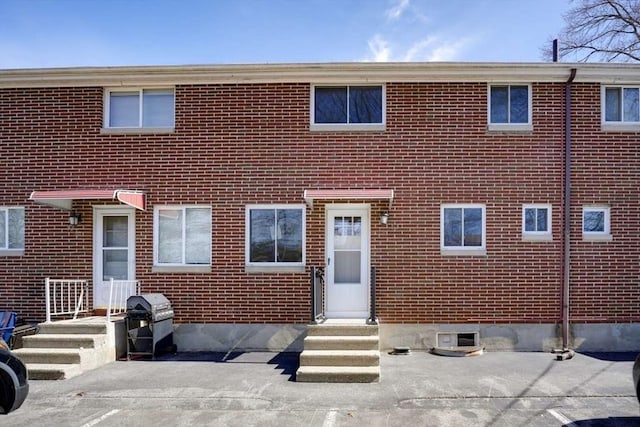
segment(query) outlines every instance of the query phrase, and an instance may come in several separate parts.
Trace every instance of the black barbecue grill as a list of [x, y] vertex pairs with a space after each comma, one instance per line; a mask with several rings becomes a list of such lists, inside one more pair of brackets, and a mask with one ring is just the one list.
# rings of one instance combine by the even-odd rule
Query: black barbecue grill
[[127, 355], [129, 360], [133, 356], [155, 356], [164, 351], [176, 352], [176, 347], [173, 343], [173, 321], [174, 313], [169, 300], [162, 294], [156, 293], [152, 294], [133, 295], [127, 299], [126, 323], [127, 327]]

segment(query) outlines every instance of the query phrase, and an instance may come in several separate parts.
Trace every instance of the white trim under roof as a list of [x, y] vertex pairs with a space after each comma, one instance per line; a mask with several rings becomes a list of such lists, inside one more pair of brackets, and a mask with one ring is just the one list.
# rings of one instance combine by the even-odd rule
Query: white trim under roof
[[573, 70], [577, 68], [576, 83], [585, 82], [608, 84], [640, 84], [640, 65], [631, 63], [509, 63], [399, 62], [391, 63], [354, 62], [349, 63], [314, 63], [276, 64], [143, 66], [113, 67], [90, 67], [0, 70], [0, 88], [71, 87], [104, 87], [161, 86], [186, 84], [265, 83], [312, 83], [319, 84], [341, 82], [342, 84], [400, 82], [508, 82], [513, 83], [550, 82], [565, 83]]
[[389, 200], [389, 209], [390, 211], [394, 196], [394, 189], [341, 189], [337, 190], [327, 189], [322, 189], [318, 190], [304, 190], [304, 200], [310, 208], [313, 208], [313, 201], [316, 200]]

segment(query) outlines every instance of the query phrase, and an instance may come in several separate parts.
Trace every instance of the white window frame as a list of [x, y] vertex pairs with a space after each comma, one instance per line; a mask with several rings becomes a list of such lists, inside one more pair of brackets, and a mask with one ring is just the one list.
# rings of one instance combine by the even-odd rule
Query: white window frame
[[[522, 204], [522, 239], [526, 241], [552, 241], [552, 204]], [[529, 209], [547, 209], [547, 231], [526, 231], [526, 210]], [[537, 214], [536, 216], [536, 222], [537, 220]]]
[[[199, 272], [206, 273], [211, 271], [213, 255], [213, 213], [211, 205], [159, 205], [154, 207], [153, 226], [153, 272]], [[186, 263], [185, 259], [186, 245], [185, 247], [186, 219], [186, 209], [209, 209], [211, 217], [211, 228], [209, 231], [209, 246], [210, 250], [209, 257], [209, 263], [195, 264]], [[183, 214], [182, 243], [182, 263], [161, 263], [158, 261], [159, 253], [159, 210], [181, 210]]]
[[[441, 255], [450, 255], [469, 256], [486, 255], [486, 205], [482, 204], [442, 204], [440, 211], [440, 243]], [[481, 209], [482, 213], [482, 244], [479, 246], [445, 246], [445, 214], [444, 216], [445, 209], [463, 209], [462, 219], [464, 220], [464, 209]], [[464, 237], [464, 221], [463, 222], [462, 234]]]
[[[175, 131], [175, 116], [176, 108], [175, 87], [122, 87], [118, 88], [105, 88], [104, 93], [104, 108], [102, 133], [171, 133]], [[152, 91], [155, 90], [162, 90], [171, 91], [173, 95], [173, 116], [172, 118], [173, 126], [153, 127], [147, 127], [143, 126], [143, 96], [145, 91]], [[110, 120], [110, 114], [111, 94], [120, 92], [138, 92], [139, 96], [138, 115], [138, 126], [128, 127], [113, 127], [109, 126]]]
[[[533, 131], [532, 114], [532, 106], [533, 102], [532, 95], [532, 84], [528, 83], [498, 83], [494, 82], [487, 85], [487, 116], [488, 130], [493, 131], [520, 131], [524, 132]], [[528, 119], [527, 123], [491, 123], [491, 88], [495, 86], [506, 86], [509, 88], [513, 86], [526, 86], [528, 89]], [[510, 115], [510, 107], [508, 104], [507, 110]], [[508, 90], [509, 94], [509, 104], [510, 102], [510, 90]]]
[[[310, 130], [315, 131], [384, 131], [386, 127], [386, 85], [381, 83], [370, 82], [349, 84], [342, 83], [312, 84], [310, 94]], [[348, 88], [356, 86], [374, 86], [381, 87], [382, 93], [382, 114], [381, 123], [315, 123], [315, 91], [316, 87], [343, 87]], [[347, 106], [349, 101], [347, 97]]]
[[[586, 241], [610, 241], [614, 239], [611, 233], [610, 222], [610, 207], [602, 205], [587, 205], [583, 206], [581, 223], [583, 240]], [[593, 212], [604, 212], [604, 231], [585, 231], [585, 213], [590, 211]]]
[[[304, 272], [306, 263], [306, 204], [253, 204], [251, 205], [246, 205], [245, 214], [245, 269], [248, 273], [271, 272]], [[250, 245], [251, 223], [250, 212], [255, 209], [274, 210], [297, 209], [302, 211], [302, 258], [301, 262], [250, 262]]]
[[[640, 121], [636, 121], [632, 122], [628, 121], [624, 121], [624, 112], [622, 108], [624, 107], [624, 89], [627, 88], [640, 89], [640, 86], [634, 85], [601, 85], [601, 129], [607, 131], [625, 131], [636, 132], [640, 131]], [[622, 116], [620, 121], [606, 121], [606, 89], [620, 89], [622, 92], [621, 100], [622, 104], [621, 108]]]
[[[0, 206], [0, 215], [4, 215], [5, 219], [5, 227], [4, 231], [6, 240], [4, 246], [0, 248], [0, 256], [23, 256], [25, 250], [24, 246], [20, 248], [9, 248], [9, 210], [23, 210], [23, 217], [25, 213], [25, 207], [9, 206]], [[23, 239], [26, 246], [26, 218], [25, 216], [24, 226], [22, 230], [23, 235]]]

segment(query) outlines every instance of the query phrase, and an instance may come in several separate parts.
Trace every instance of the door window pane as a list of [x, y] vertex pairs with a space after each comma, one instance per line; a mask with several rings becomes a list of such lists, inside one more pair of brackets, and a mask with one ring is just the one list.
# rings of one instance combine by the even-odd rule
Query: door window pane
[[361, 251], [336, 251], [335, 254], [334, 279], [334, 283], [338, 284], [345, 283], [360, 283], [361, 263]]
[[103, 280], [107, 281], [111, 278], [118, 280], [128, 280], [128, 249], [109, 249], [105, 248], [103, 251]]
[[103, 241], [104, 247], [128, 247], [128, 216], [103, 216]]

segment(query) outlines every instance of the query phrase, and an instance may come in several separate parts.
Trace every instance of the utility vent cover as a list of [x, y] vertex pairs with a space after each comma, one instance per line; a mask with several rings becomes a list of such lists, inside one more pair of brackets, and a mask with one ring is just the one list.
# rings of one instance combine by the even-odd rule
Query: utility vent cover
[[479, 332], [438, 332], [436, 338], [437, 343], [437, 347], [441, 348], [454, 347], [474, 347], [479, 345]]

